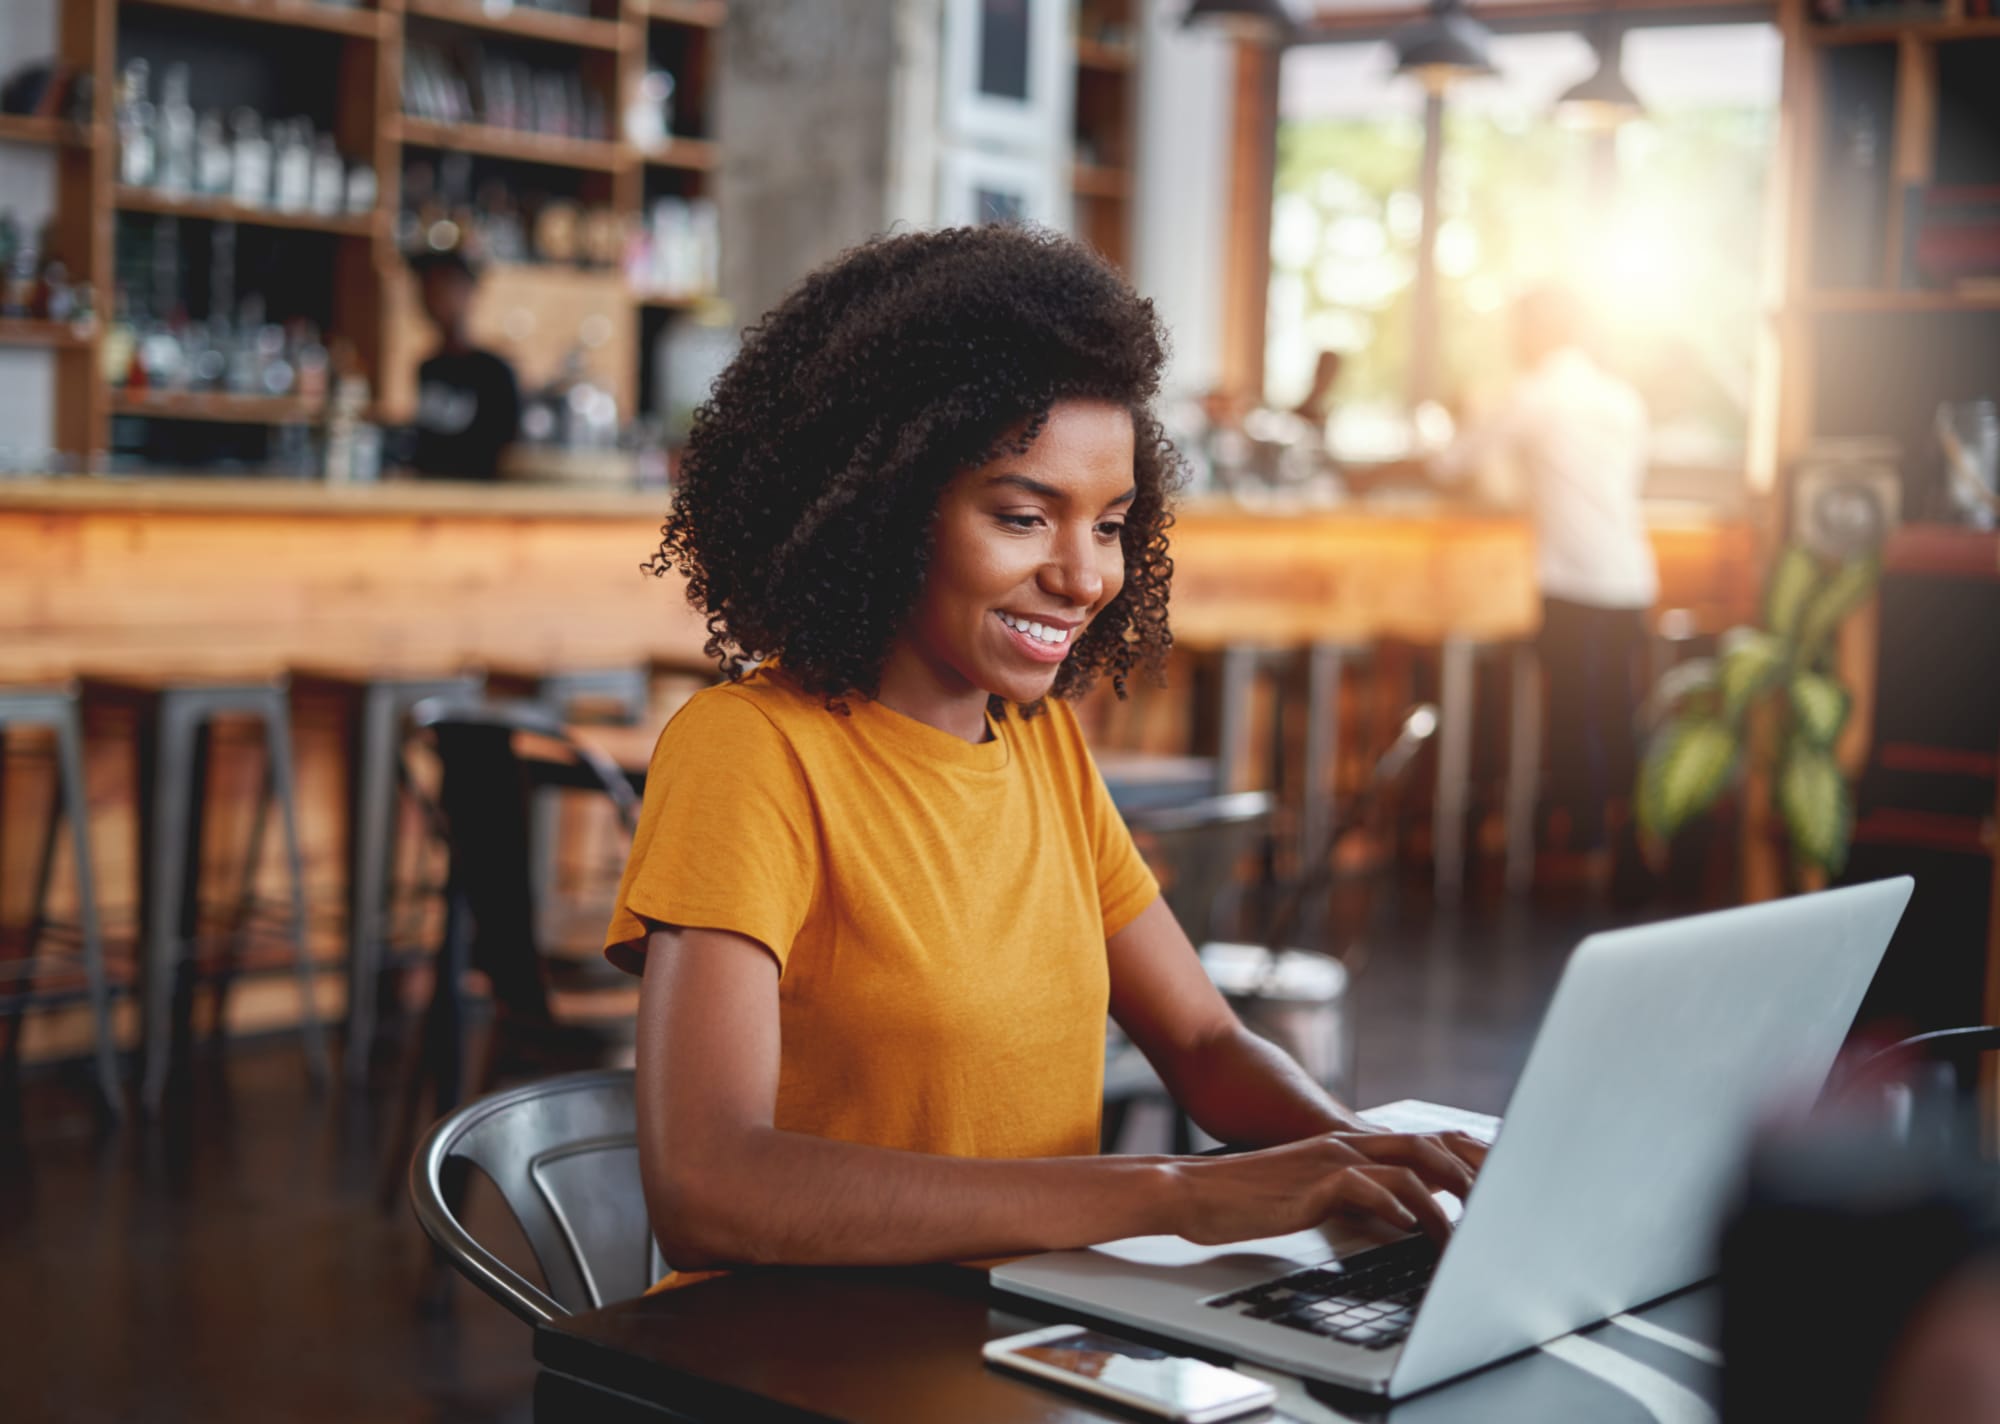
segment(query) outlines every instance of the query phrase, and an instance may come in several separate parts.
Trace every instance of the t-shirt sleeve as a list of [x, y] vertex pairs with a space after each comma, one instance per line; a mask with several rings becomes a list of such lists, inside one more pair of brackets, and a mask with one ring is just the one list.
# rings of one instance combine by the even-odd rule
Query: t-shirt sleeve
[[1103, 930], [1107, 940], [1126, 927], [1160, 895], [1160, 885], [1140, 853], [1123, 818], [1115, 806], [1071, 710], [1058, 702], [1059, 714], [1067, 721], [1065, 745], [1077, 764], [1077, 774], [1084, 791], [1085, 824], [1095, 862]]
[[757, 941], [773, 955], [782, 971], [817, 890], [820, 857], [817, 821], [803, 771], [788, 740], [748, 698], [729, 687], [697, 694], [667, 725], [651, 759], [640, 819], [605, 943], [610, 962], [634, 974], [642, 970], [645, 938], [653, 924], [731, 931]]

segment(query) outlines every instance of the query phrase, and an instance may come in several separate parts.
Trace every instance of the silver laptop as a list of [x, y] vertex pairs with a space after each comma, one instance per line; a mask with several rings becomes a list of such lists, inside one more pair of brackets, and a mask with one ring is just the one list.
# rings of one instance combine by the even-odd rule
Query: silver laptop
[[1776, 1105], [1809, 1103], [1821, 1088], [1912, 891], [1909, 877], [1590, 936], [1572, 954], [1453, 1238], [1441, 1256], [1422, 1237], [1396, 1238], [1353, 1223], [1222, 1247], [1200, 1247], [1177, 1237], [1147, 1237], [1027, 1258], [992, 1270], [997, 1288], [1311, 1378], [1401, 1398], [1682, 1288], [1712, 1275], [1715, 1243], [1757, 1122]]

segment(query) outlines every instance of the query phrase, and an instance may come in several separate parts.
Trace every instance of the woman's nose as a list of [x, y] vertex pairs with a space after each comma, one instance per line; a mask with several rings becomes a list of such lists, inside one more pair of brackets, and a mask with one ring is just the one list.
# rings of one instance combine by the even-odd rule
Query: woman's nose
[[1078, 609], [1093, 607], [1102, 595], [1105, 577], [1098, 563], [1098, 550], [1087, 530], [1082, 535], [1064, 537], [1042, 569], [1042, 580], [1045, 591]]

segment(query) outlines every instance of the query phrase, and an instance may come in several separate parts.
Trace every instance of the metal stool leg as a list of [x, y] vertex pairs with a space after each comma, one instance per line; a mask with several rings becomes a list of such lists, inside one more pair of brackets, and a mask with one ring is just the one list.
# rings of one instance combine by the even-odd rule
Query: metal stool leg
[[257, 878], [264, 858], [264, 849], [274, 794], [275, 778], [271, 755], [267, 747], [265, 765], [252, 818], [238, 891], [233, 903], [223, 959], [215, 975], [213, 994], [215, 1006], [214, 1038], [219, 1044], [225, 1037], [227, 997], [246, 944], [256, 901]]
[[393, 865], [398, 777], [396, 762], [396, 705], [391, 688], [371, 685], [363, 697], [355, 756], [356, 785], [350, 859], [352, 879], [349, 918], [349, 998], [344, 1069], [350, 1082], [365, 1081], [370, 1064], [387, 921], [387, 898]]
[[[100, 923], [98, 919], [94, 865], [90, 843], [86, 788], [83, 770], [80, 723], [73, 706], [66, 710], [57, 727], [59, 770], [59, 804], [65, 804], [71, 831], [83, 954], [95, 1027], [95, 1056], [100, 1091], [109, 1112], [122, 1118], [125, 1104], [119, 1078]], [[37, 913], [39, 918], [43, 902], [38, 898]]]
[[292, 935], [301, 1000], [301, 1026], [312, 1081], [323, 1086], [329, 1075], [326, 1042], [314, 999], [315, 978], [308, 945], [308, 926], [302, 853], [297, 824], [297, 805], [287, 699], [281, 694], [274, 694], [275, 705], [265, 721], [271, 779], [276, 795], [287, 858], [290, 889]]
[[1470, 778], [1475, 645], [1467, 639], [1449, 638], [1442, 644], [1439, 744], [1433, 830], [1435, 895], [1440, 904], [1456, 904], [1462, 896], [1464, 883], [1465, 831]]
[[1248, 763], [1251, 723], [1250, 706], [1257, 663], [1257, 651], [1249, 646], [1231, 645], [1224, 650], [1221, 661], [1220, 713], [1218, 727], [1216, 792], [1220, 794], [1239, 789]]
[[156, 725], [141, 731], [142, 769], [150, 765], [150, 776], [142, 775], [142, 785], [150, 783], [150, 806], [142, 811], [142, 822], [151, 841], [146, 859], [145, 911], [143, 920], [144, 1070], [141, 1099], [147, 1112], [156, 1112], [163, 1103], [174, 1043], [184, 947], [184, 925], [190, 888], [186, 868], [199, 865], [198, 847], [188, 841], [195, 815], [199, 728], [187, 709], [172, 703], [158, 710]]
[[1535, 814], [1539, 791], [1539, 775], [1542, 750], [1541, 698], [1541, 670], [1536, 648], [1530, 643], [1519, 644], [1512, 650], [1510, 739], [1506, 799], [1506, 885], [1510, 894], [1521, 895], [1529, 889], [1533, 876], [1535, 853]]

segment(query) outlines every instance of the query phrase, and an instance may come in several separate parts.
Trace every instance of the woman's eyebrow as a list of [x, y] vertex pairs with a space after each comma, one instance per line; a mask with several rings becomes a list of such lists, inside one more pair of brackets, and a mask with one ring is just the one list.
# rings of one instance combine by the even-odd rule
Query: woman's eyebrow
[[[1068, 492], [1021, 474], [1009, 472], [992, 476], [987, 482], [988, 487], [1010, 485], [1037, 496], [1058, 502], [1068, 502], [1070, 497]], [[1113, 508], [1130, 503], [1136, 498], [1136, 485], [1107, 503], [1106, 508]]]

